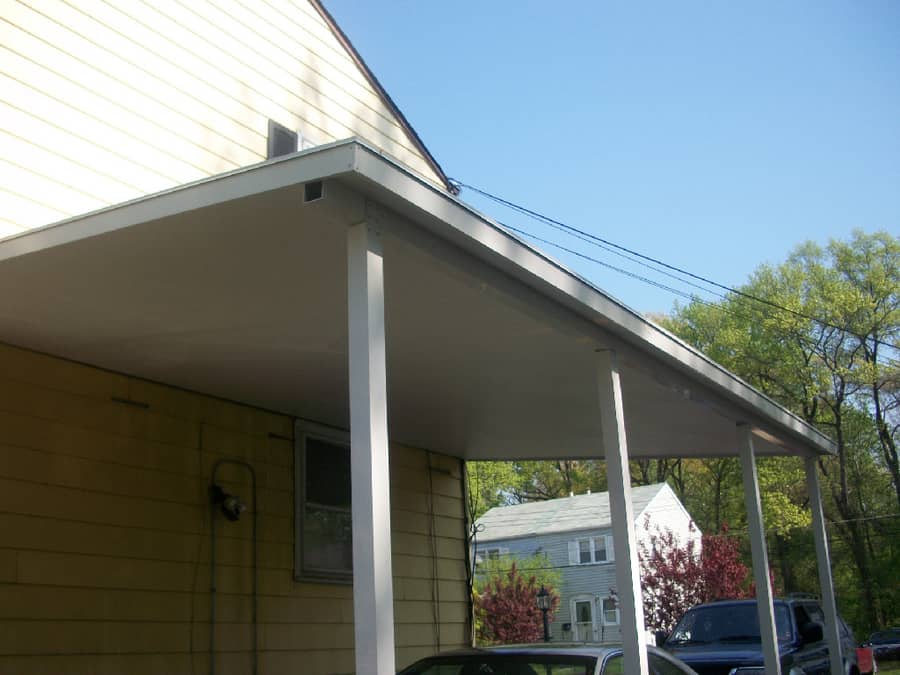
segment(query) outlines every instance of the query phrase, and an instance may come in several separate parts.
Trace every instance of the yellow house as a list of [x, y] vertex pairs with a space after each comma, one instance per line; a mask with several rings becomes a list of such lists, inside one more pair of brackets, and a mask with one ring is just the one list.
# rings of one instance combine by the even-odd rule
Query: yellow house
[[[470, 620], [462, 461], [469, 459], [606, 457], [626, 672], [648, 673], [627, 462], [630, 457], [741, 455], [768, 667], [776, 673], [774, 625], [755, 470], [758, 453], [806, 456], [824, 598], [830, 597], [830, 576], [815, 470], [816, 457], [834, 451], [829, 440], [725, 370], [460, 202], [429, 153], [321, 6], [315, 2], [222, 0], [188, 3], [14, 1], [2, 4], [2, 180], [0, 190], [0, 417], [0, 673], [389, 673], [428, 653], [469, 644]], [[837, 656], [833, 601], [825, 603]]]
[[314, 0], [283, 0], [275, 3], [222, 0], [185, 3], [99, 2], [65, 2], [61, 0], [12, 0], [0, 10], [0, 237], [252, 164], [272, 156], [356, 136], [437, 185], [448, 186], [442, 170], [322, 5]]

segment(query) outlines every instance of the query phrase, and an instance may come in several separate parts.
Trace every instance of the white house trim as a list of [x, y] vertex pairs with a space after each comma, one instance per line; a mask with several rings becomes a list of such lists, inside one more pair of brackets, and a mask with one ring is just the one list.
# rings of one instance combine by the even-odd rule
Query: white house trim
[[[766, 569], [755, 472], [755, 455], [832, 455], [835, 447], [825, 436], [723, 368], [436, 187], [356, 140], [350, 140], [232, 172], [0, 241], [0, 337], [6, 342], [115, 371], [299, 416], [311, 416], [333, 426], [346, 426], [346, 399], [327, 387], [344, 380], [343, 359], [323, 358], [343, 349], [343, 320], [337, 319], [322, 336], [309, 330], [303, 302], [335, 308], [344, 302], [342, 270], [329, 284], [301, 286], [291, 274], [305, 264], [325, 274], [349, 263], [350, 407], [354, 491], [353, 522], [371, 524], [370, 554], [357, 556], [359, 592], [357, 650], [367, 650], [366, 639], [391, 647], [389, 520], [387, 516], [385, 336], [381, 258], [374, 233], [365, 224], [352, 226], [349, 248], [344, 248], [345, 228], [361, 221], [366, 200], [383, 207], [391, 224], [380, 240], [391, 247], [392, 273], [417, 271], [391, 290], [392, 329], [427, 357], [441, 349], [453, 358], [427, 360], [432, 386], [421, 388], [423, 370], [413, 348], [392, 354], [392, 403], [406, 393], [405, 404], [392, 406], [392, 435], [401, 441], [465, 459], [531, 459], [606, 455], [610, 470], [610, 494], [627, 673], [646, 672], [633, 517], [627, 462], [629, 457], [741, 455], [754, 542], [754, 569]], [[303, 205], [303, 183], [330, 178], [327, 198]], [[552, 348], [552, 369], [522, 368], [537, 346]], [[432, 319], [448, 319], [437, 336], [418, 330], [427, 309]], [[319, 391], [297, 386], [296, 371], [318, 374]], [[287, 335], [319, 342], [272, 347]], [[461, 390], [459, 374], [464, 376], [484, 387]], [[631, 425], [626, 445], [623, 382]], [[328, 250], [323, 237], [337, 233], [340, 244]], [[743, 423], [739, 448], [734, 447], [734, 424]], [[454, 302], [428, 303], [442, 291]], [[378, 673], [394, 672], [385, 655]], [[415, 284], [416, 297], [396, 298]], [[255, 319], [244, 326], [234, 321], [247, 315]], [[488, 327], [471, 323], [475, 313]]]
[[811, 457], [806, 460], [807, 489], [809, 494], [815, 548], [817, 557], [817, 566], [823, 610], [825, 615], [825, 637], [828, 643], [831, 675], [844, 675], [841, 640], [834, 594], [828, 543], [816, 458]]
[[614, 543], [618, 556], [616, 560], [616, 576], [618, 591], [625, 672], [631, 675], [649, 675], [646, 636], [639, 573], [638, 553], [631, 494], [629, 460], [626, 440], [623, 404], [616, 354], [610, 351], [600, 351], [598, 355], [598, 374], [599, 404], [607, 466], [610, 503]]
[[348, 301], [351, 428], [351, 474], [352, 492], [354, 625], [356, 672], [375, 675], [395, 675], [395, 661], [391, 544], [385, 350], [383, 263], [378, 235], [367, 222], [351, 226], [348, 235]]
[[765, 668], [765, 672], [774, 675], [781, 675], [781, 670], [774, 613], [773, 594], [769, 576], [769, 569], [753, 439], [748, 426], [740, 424], [737, 429], [744, 487], [745, 505], [747, 513], [753, 570]]

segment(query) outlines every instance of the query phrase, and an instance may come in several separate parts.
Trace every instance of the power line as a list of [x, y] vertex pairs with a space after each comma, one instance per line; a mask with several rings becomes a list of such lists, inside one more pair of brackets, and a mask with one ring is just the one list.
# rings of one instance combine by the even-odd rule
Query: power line
[[[451, 182], [460, 187], [468, 189], [506, 207], [549, 225], [570, 235], [609, 251], [611, 248], [639, 259], [625, 257], [631, 261], [672, 277], [708, 292], [714, 292], [677, 277], [666, 273], [642, 261], [646, 261], [733, 294], [810, 321], [825, 327], [865, 339], [871, 340], [873, 344], [900, 351], [900, 347], [876, 338], [864, 338], [848, 328], [833, 323], [784, 306], [766, 298], [762, 298], [704, 277], [585, 231], [471, 185], [452, 178]], [[663, 289], [684, 296], [684, 293], [613, 266], [593, 260], [614, 270]]]
[[682, 291], [616, 266], [610, 264], [588, 255], [525, 231], [501, 222], [499, 224], [512, 231], [523, 235], [540, 242], [554, 247], [586, 260], [597, 264], [635, 279], [680, 296], [690, 300], [702, 301], [703, 300], [688, 292]]
[[[500, 225], [512, 231], [558, 249], [648, 284], [686, 299], [746, 320], [754, 320], [758, 317], [748, 315], [722, 304], [711, 302], [696, 295], [661, 283], [630, 271], [610, 264], [576, 250], [569, 248], [551, 240], [546, 239], [499, 221]], [[809, 347], [816, 347], [816, 342], [809, 338], [798, 334], [793, 336], [800, 342]], [[892, 365], [899, 363], [884, 357]], [[757, 308], [747, 307], [754, 312]], [[725, 298], [721, 295], [717, 294], [720, 298]]]

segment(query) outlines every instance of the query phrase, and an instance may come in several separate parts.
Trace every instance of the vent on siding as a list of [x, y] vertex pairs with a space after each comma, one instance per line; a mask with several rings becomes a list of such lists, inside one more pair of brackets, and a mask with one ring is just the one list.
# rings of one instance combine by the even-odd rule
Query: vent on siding
[[269, 120], [268, 125], [267, 159], [296, 152], [298, 148], [298, 134], [273, 120]]
[[323, 189], [323, 185], [322, 181], [313, 181], [304, 185], [304, 203], [320, 200], [324, 196]]

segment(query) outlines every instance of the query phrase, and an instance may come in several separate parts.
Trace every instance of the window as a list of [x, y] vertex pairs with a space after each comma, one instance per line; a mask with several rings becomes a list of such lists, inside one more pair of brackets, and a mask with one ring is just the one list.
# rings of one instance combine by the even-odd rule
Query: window
[[602, 611], [603, 621], [605, 625], [617, 625], [620, 623], [619, 614], [618, 603], [616, 599], [608, 597], [602, 599]]
[[606, 535], [575, 539], [569, 543], [570, 564], [575, 565], [581, 565], [603, 563], [614, 561], [613, 551], [612, 536]]
[[295, 521], [296, 525], [295, 548], [295, 578], [341, 581], [352, 581], [352, 555], [350, 453], [348, 438], [345, 433], [325, 428], [298, 424], [295, 433]]
[[577, 601], [575, 604], [576, 623], [592, 623], [591, 603], [590, 601]]
[[647, 654], [651, 675], [684, 675], [688, 672], [684, 666], [670, 661], [668, 657], [661, 654], [651, 652]]
[[505, 547], [487, 547], [485, 548], [479, 548], [475, 556], [476, 566], [482, 563], [486, 560], [498, 560], [500, 557], [509, 553], [509, 549]]
[[[689, 671], [686, 666], [677, 664], [666, 656], [652, 652], [648, 654], [648, 664], [651, 675], [687, 675]], [[615, 654], [607, 659], [602, 670], [603, 675], [621, 675], [624, 671], [624, 662], [622, 654]]]

